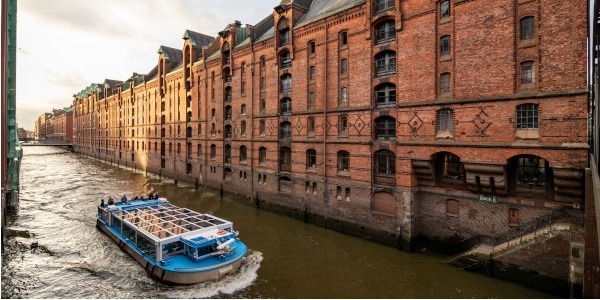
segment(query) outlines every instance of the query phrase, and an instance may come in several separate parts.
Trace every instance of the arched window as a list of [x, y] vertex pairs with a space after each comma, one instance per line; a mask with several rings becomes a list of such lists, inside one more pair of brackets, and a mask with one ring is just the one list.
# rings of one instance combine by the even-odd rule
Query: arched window
[[214, 144], [212, 144], [210, 150], [210, 158], [214, 160], [216, 157], [216, 145]]
[[517, 106], [516, 112], [516, 129], [539, 129], [539, 104], [524, 104]]
[[350, 165], [349, 156], [349, 152], [344, 150], [341, 150], [337, 152], [338, 170], [338, 171], [343, 172], [348, 172], [349, 170]]
[[242, 136], [245, 136], [246, 134], [246, 121], [241, 121], [240, 128], [240, 132]]
[[464, 184], [465, 174], [464, 166], [463, 164], [458, 156], [452, 153], [447, 152], [443, 152], [435, 155], [434, 160], [436, 171], [436, 177], [439, 182]]
[[282, 122], [280, 125], [280, 138], [283, 139], [291, 139], [292, 131], [291, 127], [291, 123], [286, 121], [287, 122]]
[[212, 123], [211, 126], [211, 135], [215, 135], [216, 133], [216, 128], [215, 123]]
[[226, 102], [230, 102], [232, 99], [232, 88], [228, 86], [228, 87], [225, 88], [225, 92], [224, 101]]
[[187, 163], [186, 166], [186, 174], [191, 174], [192, 172], [192, 165], [191, 163]]
[[282, 18], [279, 22], [277, 28], [278, 26], [279, 38], [279, 46], [284, 46], [290, 43], [290, 34], [289, 23], [287, 19], [286, 18]]
[[225, 65], [230, 63], [230, 46], [228, 42], [223, 43], [222, 52], [223, 64]]
[[382, 22], [375, 26], [375, 43], [377, 44], [395, 40], [396, 39], [395, 28], [395, 21], [393, 20], [386, 20]]
[[395, 139], [396, 135], [396, 131], [395, 129], [396, 125], [396, 121], [393, 117], [387, 116], [382, 116], [375, 119], [375, 138], [382, 140]]
[[441, 131], [445, 131], [452, 132], [453, 130], [454, 119], [453, 118], [453, 111], [450, 109], [441, 109], [436, 112], [436, 128], [438, 133]]
[[309, 169], [315, 168], [317, 165], [316, 156], [317, 154], [315, 149], [308, 149], [306, 152], [306, 168]]
[[292, 75], [288, 73], [285, 74], [280, 77], [280, 91], [283, 92], [290, 92], [292, 89]]
[[379, 76], [385, 75], [392, 74], [396, 73], [396, 66], [395, 51], [384, 51], [376, 55], [375, 60], [375, 67], [376, 75]]
[[523, 17], [520, 21], [520, 40], [529, 40], [534, 38], [535, 28], [534, 17], [532, 16], [525, 16], [527, 17]]
[[244, 104], [242, 104], [240, 108], [241, 115], [245, 115], [246, 113], [246, 105]]
[[192, 114], [191, 110], [190, 112], [189, 110], [186, 115], [186, 120], [187, 122], [191, 122]]
[[378, 85], [375, 89], [376, 107], [383, 107], [394, 106], [396, 103], [396, 86], [391, 83], [385, 83]]
[[241, 163], [242, 163], [246, 162], [247, 158], [247, 147], [245, 145], [241, 145], [239, 149], [240, 152], [239, 157]]
[[216, 112], [217, 111], [213, 108], [211, 111], [211, 117], [214, 118], [215, 118]]
[[287, 97], [286, 97], [280, 100], [280, 113], [283, 115], [287, 115], [291, 114], [292, 110], [291, 99]]
[[231, 164], [231, 145], [225, 145], [224, 150], [224, 163], [227, 164]]
[[224, 114], [225, 120], [231, 120], [232, 118], [232, 107], [228, 105], [225, 107]]
[[231, 139], [232, 137], [232, 129], [231, 125], [227, 124], [229, 125], [225, 125], [225, 138], [227, 139]]
[[342, 31], [344, 32], [340, 32], [339, 37], [340, 42], [340, 46], [346, 46], [348, 43], [348, 35], [347, 31]]
[[187, 127], [186, 130], [186, 136], [187, 138], [191, 138], [192, 136], [192, 127]]
[[283, 69], [291, 67], [292, 64], [291, 55], [289, 51], [285, 50], [286, 51], [282, 51], [279, 56], [280, 68]]
[[267, 149], [264, 147], [260, 147], [259, 150], [259, 163], [260, 165], [264, 165], [266, 162]]
[[180, 154], [181, 152], [181, 144], [179, 143], [177, 143], [177, 154]]
[[308, 48], [310, 56], [311, 56], [315, 55], [316, 51], [316, 45], [315, 41], [310, 41], [308, 45]]

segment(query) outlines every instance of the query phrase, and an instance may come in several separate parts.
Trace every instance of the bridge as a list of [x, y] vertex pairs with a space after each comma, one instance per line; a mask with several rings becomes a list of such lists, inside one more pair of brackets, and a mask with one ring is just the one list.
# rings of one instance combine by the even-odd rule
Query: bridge
[[20, 143], [21, 148], [22, 147], [31, 147], [50, 146], [65, 147], [72, 148], [74, 144], [70, 143], [61, 141], [53, 140], [33, 140], [31, 141], [25, 141]]

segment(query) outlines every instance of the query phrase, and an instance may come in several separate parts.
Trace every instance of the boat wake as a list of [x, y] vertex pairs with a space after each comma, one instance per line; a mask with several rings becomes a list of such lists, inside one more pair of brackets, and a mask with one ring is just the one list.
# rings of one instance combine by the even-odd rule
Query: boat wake
[[221, 295], [230, 295], [240, 291], [250, 286], [257, 278], [258, 274], [257, 272], [260, 267], [260, 262], [263, 260], [262, 253], [257, 251], [249, 251], [237, 272], [226, 276], [220, 280], [216, 281], [206, 282], [187, 287], [181, 287], [176, 290], [171, 290], [169, 297], [180, 298], [211, 298], [218, 297]]

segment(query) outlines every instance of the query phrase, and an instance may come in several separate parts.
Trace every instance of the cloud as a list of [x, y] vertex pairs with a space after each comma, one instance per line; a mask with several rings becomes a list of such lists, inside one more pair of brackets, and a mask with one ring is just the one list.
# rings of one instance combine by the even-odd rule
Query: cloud
[[73, 89], [79, 89], [87, 84], [87, 80], [78, 73], [72, 74], [73, 73], [63, 74], [59, 74], [53, 71], [45, 70], [44, 72], [47, 76], [47, 81], [52, 84], [61, 87], [65, 87]]

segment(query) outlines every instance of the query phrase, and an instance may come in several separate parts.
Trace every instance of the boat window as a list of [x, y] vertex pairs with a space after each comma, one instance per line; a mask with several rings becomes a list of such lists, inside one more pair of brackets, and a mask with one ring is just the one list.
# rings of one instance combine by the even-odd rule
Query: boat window
[[113, 216], [113, 222], [112, 227], [116, 229], [119, 232], [121, 232], [121, 228], [122, 224], [121, 220], [120, 220], [117, 218]]
[[153, 259], [156, 260], [156, 250], [154, 243], [146, 238], [146, 237], [142, 235], [138, 235], [137, 246], [143, 253], [149, 256]]
[[183, 243], [179, 241], [168, 244], [164, 245], [163, 246], [163, 258], [170, 257], [178, 254], [179, 253], [183, 253]]
[[127, 239], [134, 240], [135, 240], [135, 236], [136, 234], [135, 230], [128, 226], [128, 225], [124, 225], [126, 226], [123, 226], [123, 237], [124, 235]]

